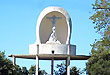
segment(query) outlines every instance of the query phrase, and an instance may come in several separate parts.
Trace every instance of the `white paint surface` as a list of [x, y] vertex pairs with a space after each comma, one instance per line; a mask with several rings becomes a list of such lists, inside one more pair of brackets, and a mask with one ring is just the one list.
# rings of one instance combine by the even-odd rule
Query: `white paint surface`
[[[37, 39], [35, 44], [33, 44], [29, 45], [29, 54], [52, 54], [52, 49], [54, 52], [54, 54], [65, 54], [72, 55], [76, 55], [76, 47], [75, 45], [71, 45], [70, 43], [71, 29], [72, 23], [71, 25], [71, 20], [68, 14], [63, 8], [57, 7], [48, 7], [44, 9], [41, 13], [38, 19], [36, 29], [36, 35]], [[45, 42], [47, 42], [49, 38], [49, 37], [52, 32], [52, 22], [48, 19], [45, 17], [51, 17], [55, 15], [57, 17], [61, 17], [62, 19], [56, 21], [56, 35], [58, 42], [59, 40], [61, 44], [49, 43], [49, 44]]]

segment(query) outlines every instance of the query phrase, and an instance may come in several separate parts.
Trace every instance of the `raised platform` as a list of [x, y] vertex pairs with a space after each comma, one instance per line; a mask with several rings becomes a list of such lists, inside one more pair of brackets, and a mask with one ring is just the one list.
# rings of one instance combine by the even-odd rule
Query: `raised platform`
[[[90, 58], [90, 56], [80, 55], [73, 55], [59, 54], [37, 54], [37, 55], [39, 58], [39, 60], [52, 60], [53, 56], [54, 58], [54, 60], [63, 60], [67, 59], [68, 56], [70, 56], [70, 59], [73, 60], [88, 60], [86, 59]], [[9, 55], [9, 57], [21, 58], [28, 59], [36, 59], [36, 55], [26, 54], [18, 54], [14, 55]]]

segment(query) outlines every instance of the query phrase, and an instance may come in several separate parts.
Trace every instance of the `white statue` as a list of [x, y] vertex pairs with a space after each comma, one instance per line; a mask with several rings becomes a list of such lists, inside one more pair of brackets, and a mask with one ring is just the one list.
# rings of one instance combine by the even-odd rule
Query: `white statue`
[[50, 36], [49, 37], [48, 41], [45, 43], [56, 43], [61, 44], [60, 41], [57, 40], [56, 31], [56, 25], [55, 27], [56, 21], [57, 19], [61, 19], [61, 17], [56, 17], [55, 15], [51, 17], [48, 17], [46, 18], [52, 21], [52, 32]]

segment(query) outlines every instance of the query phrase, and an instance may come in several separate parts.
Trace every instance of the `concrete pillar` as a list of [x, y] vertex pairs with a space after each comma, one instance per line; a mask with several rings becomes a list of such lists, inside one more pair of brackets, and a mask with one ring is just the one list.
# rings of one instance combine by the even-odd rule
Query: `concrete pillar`
[[39, 59], [37, 54], [36, 56], [36, 75], [38, 75], [39, 67]]
[[52, 57], [51, 64], [51, 75], [53, 75], [54, 67], [54, 57]]
[[66, 62], [66, 70], [67, 68], [66, 72], [67, 70], [67, 75], [70, 75], [70, 56], [68, 56]]
[[16, 64], [16, 60], [15, 56], [12, 56], [12, 61], [14, 66]]
[[52, 55], [51, 66], [51, 75], [53, 75], [54, 69], [54, 50], [52, 50]]

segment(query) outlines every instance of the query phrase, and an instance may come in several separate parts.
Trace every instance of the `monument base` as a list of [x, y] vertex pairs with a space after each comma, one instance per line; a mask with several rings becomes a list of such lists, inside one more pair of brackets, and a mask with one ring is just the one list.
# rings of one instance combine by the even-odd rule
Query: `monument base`
[[29, 46], [29, 54], [52, 54], [52, 51], [54, 51], [54, 54], [63, 54], [72, 55], [76, 55], [76, 46], [75, 45], [65, 44], [32, 44], [30, 45]]

